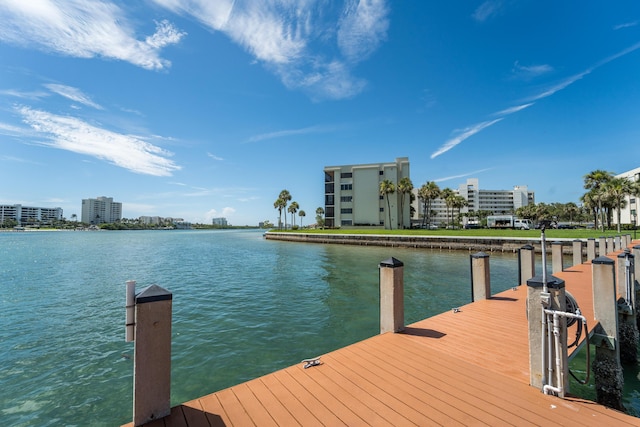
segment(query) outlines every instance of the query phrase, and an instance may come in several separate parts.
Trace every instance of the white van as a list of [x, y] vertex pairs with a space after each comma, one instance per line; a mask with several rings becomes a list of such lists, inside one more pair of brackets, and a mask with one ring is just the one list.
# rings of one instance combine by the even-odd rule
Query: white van
[[514, 227], [515, 229], [528, 230], [532, 228], [533, 228], [533, 224], [531, 220], [529, 219], [515, 219], [514, 223]]

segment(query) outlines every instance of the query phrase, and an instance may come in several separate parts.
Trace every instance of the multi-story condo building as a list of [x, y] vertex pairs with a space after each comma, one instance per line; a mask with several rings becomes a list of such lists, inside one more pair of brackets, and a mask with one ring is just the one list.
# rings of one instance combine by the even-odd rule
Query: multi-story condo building
[[324, 167], [325, 185], [325, 226], [330, 227], [381, 226], [395, 229], [403, 225], [408, 228], [410, 224], [410, 194], [404, 194], [405, 200], [400, 204], [400, 196], [397, 191], [386, 196], [380, 195], [380, 184], [385, 180], [391, 181], [396, 187], [401, 179], [405, 177], [410, 178], [409, 158], [400, 156], [395, 162], [353, 165], [331, 166]]
[[19, 203], [14, 205], [0, 205], [0, 224], [4, 223], [7, 220], [13, 220], [22, 226], [41, 224], [51, 224], [52, 221], [57, 220], [61, 220], [63, 217], [63, 209], [58, 207], [54, 208], [33, 207], [23, 206]]
[[113, 223], [122, 219], [122, 203], [114, 202], [112, 197], [99, 197], [95, 199], [82, 199], [82, 206], [81, 221], [84, 223], [90, 224]]
[[[638, 196], [628, 195], [626, 198], [626, 204], [621, 210], [621, 224], [627, 224], [638, 225], [638, 218], [640, 215], [640, 201]], [[631, 170], [617, 175], [615, 176], [619, 178], [626, 178], [632, 181], [640, 182], [640, 167]], [[613, 215], [613, 220], [615, 224], [617, 221], [617, 215]]]
[[[460, 214], [467, 214], [471, 212], [486, 211], [491, 215], [495, 215], [515, 213], [516, 209], [526, 205], [535, 203], [535, 193], [528, 190], [527, 186], [516, 186], [511, 190], [484, 190], [479, 188], [479, 180], [476, 178], [470, 178], [464, 183], [459, 185], [458, 189], [453, 189], [454, 193], [464, 198], [467, 204], [465, 207], [460, 208]], [[451, 218], [458, 214], [457, 209], [454, 213], [449, 209], [443, 199], [439, 198], [431, 202], [431, 224], [438, 225], [446, 224], [448, 222], [447, 215]], [[419, 223], [423, 214], [422, 204], [417, 195], [418, 188], [414, 188], [415, 199], [414, 206], [416, 214], [419, 219], [414, 219], [413, 223]], [[466, 223], [470, 217], [466, 216], [462, 222]]]
[[218, 217], [220, 218], [212, 218], [212, 225], [214, 225], [226, 227], [228, 224], [226, 218], [222, 217]]

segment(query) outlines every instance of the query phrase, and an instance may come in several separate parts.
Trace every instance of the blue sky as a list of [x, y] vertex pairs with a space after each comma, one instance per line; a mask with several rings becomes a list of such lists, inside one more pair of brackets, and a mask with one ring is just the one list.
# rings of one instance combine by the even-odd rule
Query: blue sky
[[596, 168], [620, 173], [640, 166], [640, 2], [516, 1], [396, 1], [186, 0], [100, 1], [2, 0], [0, 10], [0, 203], [64, 208], [64, 217], [80, 216], [81, 199], [108, 196], [123, 203], [123, 217], [154, 215], [204, 223], [223, 215], [233, 225], [255, 224], [263, 220], [278, 221], [273, 203], [281, 190], [287, 188], [312, 223], [316, 208], [323, 204], [323, 166], [393, 161], [397, 157], [409, 157], [415, 187], [433, 179], [442, 187], [456, 188], [469, 177], [478, 177], [482, 189], [506, 189], [525, 184], [536, 193], [536, 202], [576, 202], [583, 193], [583, 176]]

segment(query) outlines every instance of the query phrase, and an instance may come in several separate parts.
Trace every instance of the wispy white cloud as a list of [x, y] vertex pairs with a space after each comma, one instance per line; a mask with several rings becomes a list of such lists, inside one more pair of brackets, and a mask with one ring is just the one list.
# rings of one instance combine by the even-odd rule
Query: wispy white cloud
[[[351, 97], [361, 92], [366, 85], [365, 81], [352, 75], [352, 67], [370, 56], [385, 38], [388, 27], [388, 9], [384, 0], [346, 0], [342, 3], [319, 0], [301, 1], [281, 0], [239, 1], [225, 0], [213, 2], [206, 0], [152, 0], [156, 3], [176, 13], [193, 17], [212, 30], [222, 32], [280, 77], [286, 87], [306, 91], [318, 98], [338, 99]], [[327, 57], [315, 48], [321, 45], [338, 51], [335, 57]]]
[[272, 139], [306, 134], [321, 133], [331, 132], [331, 131], [335, 130], [335, 127], [312, 126], [307, 128], [294, 129], [277, 131], [253, 136], [248, 139], [247, 142], [257, 142]]
[[592, 67], [572, 76], [528, 99], [527, 103], [505, 109], [492, 115], [499, 116], [496, 120], [482, 122], [457, 132], [457, 135], [447, 141], [436, 151], [431, 156], [432, 159], [448, 151], [468, 138], [502, 120], [508, 115], [518, 112], [533, 105], [535, 101], [551, 96], [585, 77], [598, 68], [614, 60], [640, 49], [640, 42], [602, 60]]
[[450, 150], [468, 138], [485, 129], [497, 123], [504, 118], [498, 118], [493, 120], [481, 122], [459, 131], [458, 131], [456, 136], [450, 139], [443, 144], [438, 150], [431, 154], [431, 160], [446, 152]]
[[492, 16], [497, 14], [501, 9], [502, 5], [502, 1], [498, 0], [488, 0], [483, 3], [476, 9], [472, 15], [473, 19], [479, 22], [483, 22]]
[[27, 107], [20, 107], [16, 109], [22, 117], [24, 122], [29, 125], [41, 136], [43, 145], [95, 157], [136, 173], [157, 176], [170, 176], [175, 171], [182, 168], [169, 159], [171, 153], [133, 136], [118, 133], [96, 127], [74, 117], [61, 116]]
[[516, 61], [513, 66], [512, 73], [514, 77], [519, 79], [528, 80], [550, 73], [554, 71], [553, 67], [547, 64], [530, 65], [526, 66], [519, 63], [519, 61]]
[[26, 129], [6, 123], [0, 122], [0, 134], [11, 136], [19, 136], [24, 135], [28, 132]]
[[495, 116], [504, 116], [512, 114], [525, 109], [535, 104], [532, 102], [512, 107], [505, 109], [493, 114]]
[[340, 49], [347, 59], [358, 62], [370, 56], [378, 47], [382, 41], [386, 38], [386, 34], [389, 24], [387, 17], [388, 12], [384, 0], [366, 0], [368, 1], [348, 2], [344, 14], [339, 22], [337, 37], [337, 42]]
[[91, 98], [78, 89], [73, 87], [59, 84], [45, 84], [44, 86], [53, 92], [59, 95], [71, 100], [96, 109], [103, 110], [103, 107], [91, 100]]
[[629, 22], [616, 25], [612, 28], [615, 30], [619, 30], [624, 28], [633, 27], [637, 25], [638, 25], [638, 21], [631, 21], [633, 22]]
[[0, 95], [4, 95], [23, 99], [36, 100], [50, 96], [50, 93], [42, 91], [29, 91], [31, 92], [9, 89], [7, 90], [1, 90]]
[[213, 159], [214, 160], [218, 161], [222, 161], [225, 160], [221, 157], [215, 155], [211, 153], [207, 152], [207, 156]]
[[168, 45], [178, 43], [185, 33], [179, 30], [166, 20], [156, 23], [156, 32], [140, 41], [125, 14], [117, 5], [104, 1], [67, 0], [63, 2], [51, 0], [26, 1], [20, 0], [5, 0], [0, 3], [0, 40], [21, 46], [30, 47], [34, 46], [46, 51], [79, 58], [92, 58], [97, 56], [126, 61], [145, 69], [158, 70], [169, 66], [171, 62], [160, 57], [160, 51]]
[[492, 170], [494, 168], [486, 168], [478, 170], [467, 173], [451, 176], [435, 179], [432, 181], [437, 182], [441, 182], [456, 179], [458, 179], [470, 176], [477, 175], [484, 172]]

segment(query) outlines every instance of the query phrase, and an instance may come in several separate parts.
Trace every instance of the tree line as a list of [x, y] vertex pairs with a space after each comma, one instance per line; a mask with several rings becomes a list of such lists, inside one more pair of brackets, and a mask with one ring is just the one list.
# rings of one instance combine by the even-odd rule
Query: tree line
[[[581, 207], [574, 202], [562, 203], [533, 203], [519, 208], [512, 212], [501, 212], [505, 214], [511, 213], [520, 217], [538, 222], [548, 220], [564, 221], [572, 224], [593, 221], [595, 227], [604, 231], [605, 227], [612, 228], [613, 213], [617, 214], [617, 231], [621, 232], [621, 212], [626, 206], [628, 196], [640, 197], [640, 182], [616, 176], [612, 173], [602, 170], [596, 170], [584, 175], [584, 189], [588, 191], [580, 197]], [[417, 190], [422, 228], [427, 228], [432, 225], [433, 217], [438, 213], [432, 209], [435, 200], [440, 199], [445, 203], [446, 226], [461, 220], [462, 216], [478, 219], [481, 224], [485, 221], [486, 217], [496, 213], [485, 210], [472, 211], [461, 213], [462, 208], [468, 205], [467, 200], [450, 188], [441, 189], [435, 181], [428, 181]], [[390, 194], [399, 193], [400, 213], [398, 228], [404, 228], [404, 205], [409, 194], [410, 212], [410, 219], [416, 215], [412, 205], [415, 200], [414, 186], [410, 178], [404, 177], [397, 184], [387, 179], [379, 183], [379, 195], [385, 199], [387, 220], [384, 227], [394, 228], [391, 219]], [[279, 211], [279, 228], [282, 228], [282, 213], [285, 212], [285, 220], [284, 227], [287, 228], [286, 212], [290, 213], [292, 228], [297, 228], [295, 221], [296, 212], [300, 218], [300, 227], [305, 213], [295, 201], [289, 203], [292, 199], [291, 194], [285, 188], [274, 202], [274, 208]], [[316, 224], [322, 228], [325, 224], [323, 208], [319, 206], [316, 210]]]

